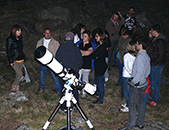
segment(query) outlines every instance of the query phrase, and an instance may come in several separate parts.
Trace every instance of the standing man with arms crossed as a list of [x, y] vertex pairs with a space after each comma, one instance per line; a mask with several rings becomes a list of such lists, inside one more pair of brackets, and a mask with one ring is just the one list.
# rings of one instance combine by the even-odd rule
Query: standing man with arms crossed
[[[54, 58], [56, 54], [56, 52], [58, 49], [60, 44], [59, 43], [59, 42], [52, 38], [51, 33], [52, 32], [50, 28], [45, 28], [44, 31], [44, 37], [40, 39], [37, 43], [36, 48], [38, 48], [40, 46], [45, 46], [53, 55]], [[39, 66], [40, 79], [39, 88], [37, 92], [36, 93], [36, 94], [41, 93], [45, 91], [45, 82], [47, 70], [49, 71], [53, 79], [54, 85], [54, 89], [55, 87], [56, 92], [60, 92], [61, 90], [61, 89], [58, 77], [56, 77], [53, 71], [48, 68], [48, 67], [41, 64]]]
[[152, 100], [150, 104], [150, 106], [155, 107], [158, 102], [158, 101], [160, 94], [161, 77], [161, 75], [166, 59], [166, 43], [164, 35], [159, 32], [161, 32], [161, 28], [158, 24], [151, 26], [151, 31], [150, 31], [153, 37], [154, 37], [152, 41], [149, 45], [147, 49], [149, 55], [151, 59], [151, 69], [150, 78], [151, 92]]
[[[144, 123], [145, 110], [144, 97], [144, 92], [147, 87], [147, 82], [146, 78], [149, 76], [150, 72], [150, 59], [147, 53], [146, 53], [147, 39], [145, 38], [139, 38], [136, 43], [135, 45], [138, 52], [136, 58], [134, 62], [132, 71], [131, 78], [128, 83], [129, 83], [130, 87], [129, 100], [129, 120], [127, 126], [118, 130], [133, 130], [134, 127], [136, 127], [140, 129], [143, 129], [144, 127], [143, 123]], [[136, 119], [136, 105], [138, 105], [138, 116]], [[137, 118], [137, 122], [136, 120]]]

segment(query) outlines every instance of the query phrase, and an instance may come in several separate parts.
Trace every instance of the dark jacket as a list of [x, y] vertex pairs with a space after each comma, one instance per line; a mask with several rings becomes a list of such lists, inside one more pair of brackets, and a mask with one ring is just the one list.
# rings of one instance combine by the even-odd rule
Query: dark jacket
[[151, 66], [163, 66], [166, 60], [166, 42], [164, 38], [163, 40], [163, 38], [161, 35], [155, 39], [154, 38], [151, 44], [150, 42], [150, 45], [148, 49], [148, 55], [150, 56], [151, 62]]
[[25, 58], [25, 53], [24, 55], [23, 49], [22, 38], [18, 38], [20, 39], [18, 41], [15, 36], [11, 33], [10, 35], [6, 40], [6, 50], [8, 59], [10, 63], [14, 63], [14, 61], [19, 60], [21, 60]]
[[94, 52], [90, 55], [94, 60], [95, 74], [95, 76], [100, 76], [104, 75], [105, 72], [107, 68], [107, 65], [105, 61], [106, 53], [106, 44], [104, 43], [102, 44], [97, 46], [97, 47]]
[[81, 69], [83, 61], [82, 56], [80, 51], [74, 43], [73, 40], [71, 41], [67, 41], [60, 45], [60, 46], [56, 53], [56, 59], [67, 68], [70, 68], [73, 69], [77, 74], [80, 69]]

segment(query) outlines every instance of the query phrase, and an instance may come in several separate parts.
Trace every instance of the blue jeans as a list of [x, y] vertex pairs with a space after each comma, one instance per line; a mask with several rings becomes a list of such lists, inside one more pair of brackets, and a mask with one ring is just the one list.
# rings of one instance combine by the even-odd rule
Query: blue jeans
[[118, 85], [122, 85], [122, 76], [123, 66], [124, 66], [121, 62], [120, 64], [120, 60], [121, 59], [117, 58], [117, 61], [119, 73]]
[[164, 66], [151, 66], [151, 72], [149, 78], [150, 78], [151, 92], [152, 101], [155, 101], [153, 102], [158, 103], [159, 95], [160, 97], [160, 92], [161, 78], [161, 74]]
[[128, 83], [128, 79], [130, 79], [126, 77], [122, 77], [122, 88], [126, 101], [127, 107], [129, 107], [129, 95], [130, 87]]
[[40, 64], [39, 67], [40, 79], [39, 88], [42, 88], [40, 89], [45, 90], [45, 84], [47, 69], [49, 71], [52, 77], [54, 85], [54, 87], [56, 91], [57, 92], [61, 92], [61, 86], [59, 80], [59, 78], [55, 75], [53, 71], [51, 70], [46, 66]]
[[105, 92], [105, 88], [104, 84], [105, 82], [104, 75], [102, 76], [95, 76], [95, 78], [96, 84], [98, 89], [99, 97], [98, 101], [101, 102], [103, 102], [103, 100]]

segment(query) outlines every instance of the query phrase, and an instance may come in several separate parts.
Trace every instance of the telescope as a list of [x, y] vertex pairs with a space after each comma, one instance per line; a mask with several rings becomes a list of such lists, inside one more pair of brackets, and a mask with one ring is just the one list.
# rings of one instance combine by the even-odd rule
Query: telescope
[[81, 89], [84, 88], [84, 90], [88, 93], [92, 95], [95, 93], [96, 89], [96, 87], [88, 83], [80, 82], [77, 77], [66, 68], [54, 58], [51, 52], [43, 46], [38, 47], [35, 51], [34, 54], [35, 59], [36, 59], [41, 63], [44, 65], [48, 66], [50, 69], [54, 71], [54, 73], [55, 73], [66, 82], [68, 82], [66, 83], [70, 85], [69, 86], [73, 84], [73, 87], [74, 85], [77, 89]]
[[84, 113], [80, 107], [77, 103], [77, 101], [74, 97], [72, 93], [72, 91], [74, 88], [74, 87], [81, 90], [83, 88], [88, 93], [92, 95], [95, 93], [96, 89], [96, 87], [88, 83], [80, 82], [76, 76], [73, 72], [74, 71], [69, 71], [72, 69], [68, 69], [66, 68], [54, 58], [52, 54], [46, 47], [42, 46], [40, 46], [35, 50], [34, 55], [35, 59], [37, 60], [44, 65], [48, 67], [56, 74], [65, 81], [64, 87], [65, 91], [65, 95], [60, 99], [59, 103], [56, 107], [52, 114], [48, 120], [45, 124], [43, 128], [43, 130], [47, 130], [52, 120], [58, 111], [62, 103], [63, 104], [66, 100], [67, 112], [67, 129], [65, 130], [71, 130], [70, 113], [71, 102], [73, 102], [73, 103], [85, 121], [90, 129], [94, 130], [94, 128], [91, 122]]

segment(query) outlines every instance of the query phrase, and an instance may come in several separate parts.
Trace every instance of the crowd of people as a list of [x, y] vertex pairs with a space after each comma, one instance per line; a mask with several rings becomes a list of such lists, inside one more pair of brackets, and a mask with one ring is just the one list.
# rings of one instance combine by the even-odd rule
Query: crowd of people
[[[129, 112], [129, 121], [125, 128], [121, 128], [118, 130], [131, 130], [135, 127], [142, 129], [144, 121], [145, 110], [148, 98], [151, 97], [150, 106], [155, 107], [158, 103], [160, 93], [161, 75], [164, 66], [166, 54], [166, 41], [165, 37], [161, 32], [161, 28], [158, 24], [151, 26], [148, 36], [141, 37], [136, 35], [136, 26], [135, 9], [131, 6], [123, 17], [120, 12], [113, 12], [111, 18], [107, 23], [105, 29], [95, 28], [92, 32], [86, 29], [85, 25], [79, 23], [72, 31], [65, 33], [65, 42], [61, 44], [52, 37], [52, 31], [49, 27], [44, 29], [44, 37], [37, 42], [36, 49], [40, 46], [45, 46], [61, 64], [68, 69], [72, 69], [79, 81], [89, 83], [90, 71], [94, 71], [94, 76], [93, 83], [97, 89], [95, 94], [99, 96], [97, 100], [92, 104], [97, 105], [104, 104], [105, 84], [109, 79], [108, 70], [115, 66], [118, 66], [119, 73], [119, 77], [117, 85], [121, 87], [121, 97], [125, 97], [126, 103], [121, 105], [122, 107], [121, 112]], [[14, 70], [16, 75], [14, 82], [13, 82], [11, 91], [19, 91], [19, 84], [23, 75], [22, 70], [23, 68], [24, 56], [21, 31], [21, 27], [18, 25], [13, 25], [10, 36], [7, 38], [6, 43], [7, 56], [11, 66]], [[64, 82], [51, 70], [46, 66], [39, 64], [39, 71], [40, 79], [37, 94], [45, 92], [45, 82], [47, 69], [50, 73], [53, 80], [55, 91], [63, 96], [62, 90], [63, 88]], [[82, 98], [86, 98], [87, 94], [84, 90], [80, 91], [75, 89], [73, 93], [79, 104], [79, 94], [82, 93]], [[138, 115], [136, 120], [136, 106], [138, 106]], [[65, 105], [61, 108], [65, 110]]]

